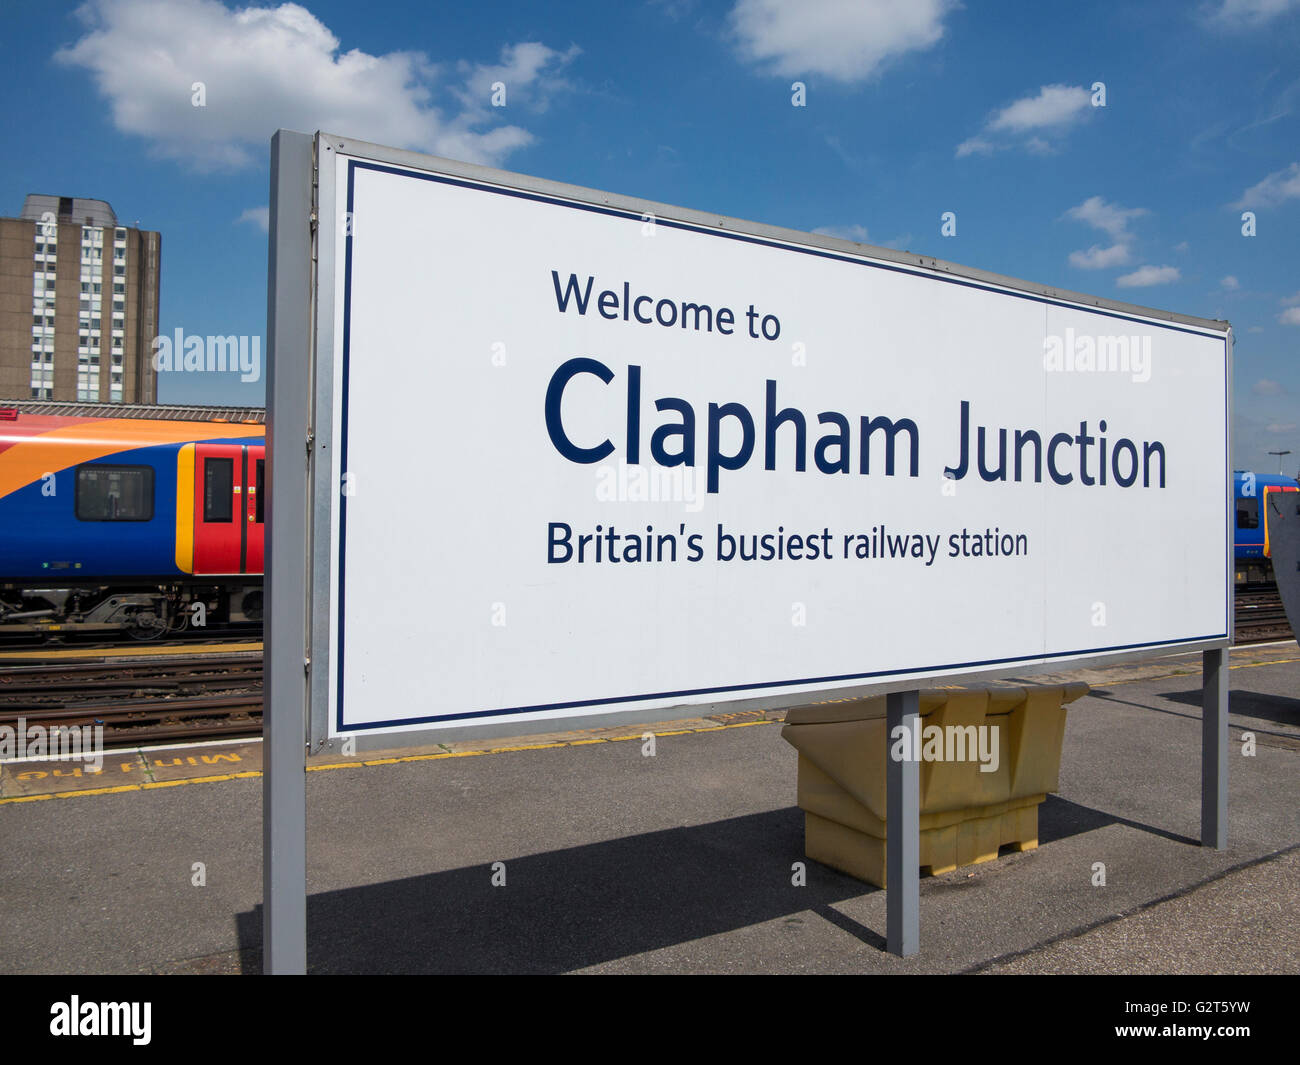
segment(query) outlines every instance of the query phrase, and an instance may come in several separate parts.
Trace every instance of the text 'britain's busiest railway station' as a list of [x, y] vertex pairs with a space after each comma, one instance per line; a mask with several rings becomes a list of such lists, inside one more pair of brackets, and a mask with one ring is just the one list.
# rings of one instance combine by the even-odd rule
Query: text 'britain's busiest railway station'
[[[1068, 1024], [1110, 1038], [1250, 1038], [1273, 1029], [1272, 984], [1234, 980], [1300, 972], [1300, 508], [1295, 239], [1300, 211], [1290, 107], [1258, 126], [1300, 48], [1300, 8], [1291, 3], [1156, 4], [1142, 17], [1091, 4], [1085, 21], [1026, 8], [1012, 46], [1001, 14], [937, 0], [644, 5], [635, 16], [579, 2], [524, 25], [508, 4], [460, 13], [401, 9], [401, 32], [310, 4], [238, 8], [221, 0], [91, 0], [77, 18], [12, 21], [85, 128], [75, 138], [35, 103], [45, 148], [11, 165], [0, 223], [0, 857], [0, 972], [59, 978], [35, 994], [36, 1038], [165, 1043], [197, 1020], [168, 984], [62, 983], [125, 974], [628, 974], [1093, 975]], [[1159, 86], [1114, 80], [1133, 46], [1182, 74]], [[1208, 88], [1191, 76], [1217, 47], [1228, 54]], [[645, 121], [625, 136], [618, 100]], [[1176, 992], [1158, 976], [1202, 976]], [[1244, 1016], [1206, 1018], [1207, 1001]]]

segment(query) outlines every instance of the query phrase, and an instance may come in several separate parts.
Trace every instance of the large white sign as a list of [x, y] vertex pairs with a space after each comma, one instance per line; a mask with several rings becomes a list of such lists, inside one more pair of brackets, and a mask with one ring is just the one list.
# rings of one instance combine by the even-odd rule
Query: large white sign
[[320, 351], [321, 372], [334, 375], [334, 408], [317, 419], [333, 443], [330, 730], [335, 734], [550, 719], [990, 671], [1224, 640], [1228, 633], [1227, 334], [1205, 323], [1160, 321], [1125, 309], [1089, 307], [990, 280], [853, 254], [850, 245], [707, 225], [699, 216], [566, 198], [540, 184], [500, 185], [348, 155], [344, 149], [322, 160], [340, 218], [319, 284], [332, 287], [332, 347]]

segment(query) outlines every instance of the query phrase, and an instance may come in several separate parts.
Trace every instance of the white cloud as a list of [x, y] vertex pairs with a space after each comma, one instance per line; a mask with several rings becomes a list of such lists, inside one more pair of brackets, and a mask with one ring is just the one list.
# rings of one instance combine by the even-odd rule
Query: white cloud
[[1289, 434], [1293, 432], [1297, 429], [1297, 423], [1271, 423], [1266, 427], [1266, 431], [1272, 434]]
[[1143, 216], [1149, 213], [1146, 208], [1123, 208], [1115, 204], [1109, 204], [1101, 196], [1093, 196], [1066, 211], [1066, 216], [1104, 231], [1114, 239], [1126, 238], [1128, 222], [1132, 219]]
[[956, 157], [961, 158], [968, 155], [975, 154], [987, 155], [995, 151], [995, 146], [988, 140], [982, 137], [977, 136], [968, 139], [959, 144], [956, 150]]
[[1300, 306], [1294, 306], [1286, 308], [1279, 316], [1278, 321], [1282, 324], [1300, 326]]
[[675, 21], [693, 13], [696, 5], [696, 0], [649, 0], [652, 6], [660, 8], [668, 19]]
[[876, 74], [889, 61], [910, 52], [929, 49], [944, 35], [943, 19], [956, 5], [956, 0], [809, 0], [796, 4], [783, 0], [738, 0], [729, 16], [739, 55], [768, 72], [782, 76], [823, 75], [840, 82], [860, 82]]
[[237, 220], [237, 224], [250, 223], [259, 227], [264, 233], [269, 231], [269, 206], [260, 206], [245, 209]]
[[[499, 124], [499, 112], [486, 106], [465, 106], [463, 97], [473, 86], [448, 89], [450, 109], [434, 105], [432, 88], [440, 72], [424, 54], [406, 50], [373, 56], [358, 49], [340, 52], [340, 41], [314, 14], [296, 3], [231, 10], [218, 0], [92, 0], [77, 11], [88, 27], [80, 39], [55, 54], [57, 62], [86, 69], [109, 104], [116, 129], [148, 139], [155, 153], [202, 169], [242, 167], [267, 157], [270, 137], [277, 127], [326, 131], [483, 163], [494, 163], [534, 138], [517, 125]], [[500, 69], [511, 71], [521, 87], [550, 75], [571, 57], [531, 43], [506, 47]], [[193, 83], [203, 83], [204, 107], [193, 106]], [[472, 77], [495, 67], [471, 68]]]
[[1290, 199], [1300, 198], [1300, 162], [1295, 162], [1288, 167], [1270, 174], [1255, 185], [1246, 190], [1238, 201], [1231, 206], [1241, 209], [1276, 206]]
[[[1130, 220], [1149, 214], [1146, 208], [1124, 208], [1116, 204], [1108, 203], [1100, 196], [1094, 196], [1067, 210], [1065, 216], [1105, 232], [1114, 242], [1108, 247], [1093, 245], [1086, 251], [1073, 251], [1068, 259], [1072, 266], [1084, 269], [1101, 269], [1128, 264], [1130, 257], [1131, 234], [1127, 231]], [[1152, 282], [1134, 282], [1139, 284]]]
[[1179, 269], [1172, 266], [1160, 266], [1144, 265], [1133, 272], [1119, 277], [1116, 282], [1120, 287], [1144, 287], [1173, 282], [1180, 280], [1181, 276]]
[[1265, 329], [1263, 327], [1251, 325], [1247, 330], [1248, 333], [1256, 334], [1265, 332]]
[[914, 238], [911, 232], [902, 233], [890, 239], [870, 238], [867, 227], [855, 223], [842, 226], [826, 226], [813, 229], [813, 233], [861, 243], [870, 243], [878, 247], [890, 248], [902, 250], [913, 244]]
[[503, 46], [499, 62], [495, 64], [472, 64], [462, 60], [457, 66], [465, 81], [464, 89], [452, 90], [468, 110], [483, 109], [490, 105], [493, 85], [499, 82], [506, 88], [506, 105], [512, 107], [520, 103], [537, 113], [546, 110], [551, 97], [572, 87], [558, 73], [582, 52], [576, 44], [561, 54], [537, 41]]
[[1232, 275], [1228, 275], [1220, 280], [1220, 287], [1226, 291], [1235, 291], [1240, 288], [1240, 284], [1237, 278]]
[[1010, 147], [1023, 137], [1022, 147], [1036, 154], [1046, 154], [1052, 150], [1052, 144], [1038, 133], [1059, 133], [1085, 117], [1091, 110], [1091, 94], [1086, 88], [1055, 84], [1041, 87], [1037, 95], [1021, 98], [995, 112], [987, 119], [981, 133], [962, 142], [955, 151], [958, 158], [975, 153], [988, 154], [999, 148]]
[[1086, 251], [1073, 251], [1069, 257], [1070, 265], [1083, 269], [1102, 269], [1124, 265], [1129, 261], [1129, 247], [1123, 243], [1118, 243], [1105, 248], [1094, 244]]
[[1286, 306], [1294, 306], [1300, 304], [1300, 291], [1298, 291], [1291, 296], [1285, 297], [1282, 298], [1281, 303]]
[[855, 223], [847, 226], [832, 226], [820, 227], [812, 230], [813, 233], [830, 237], [864, 243], [869, 240], [867, 227]]
[[1026, 97], [1014, 102], [993, 115], [988, 122], [988, 129], [1015, 133], [1033, 130], [1048, 129], [1070, 124], [1085, 114], [1090, 105], [1090, 93], [1082, 87], [1061, 85], [1042, 86], [1037, 97]]
[[910, 231], [892, 238], [878, 242], [878, 246], [900, 250], [907, 250], [914, 242], [914, 236]]
[[1262, 396], [1274, 396], [1283, 394], [1283, 390], [1280, 384], [1276, 381], [1268, 379], [1260, 379], [1251, 387], [1254, 394]]
[[1190, 250], [1190, 245], [1188, 241], [1182, 241], [1173, 249], [1181, 253], [1185, 253]]
[[1300, 0], [1221, 0], [1202, 9], [1203, 15], [1208, 22], [1234, 29], [1252, 29], [1266, 24], [1281, 15], [1300, 7]]

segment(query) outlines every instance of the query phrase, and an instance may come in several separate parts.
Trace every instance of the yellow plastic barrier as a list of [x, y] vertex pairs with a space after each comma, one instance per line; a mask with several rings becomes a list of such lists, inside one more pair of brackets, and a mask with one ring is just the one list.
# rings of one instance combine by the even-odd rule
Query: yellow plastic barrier
[[922, 874], [940, 874], [965, 865], [996, 859], [1000, 848], [1010, 845], [1019, 851], [1035, 849], [1038, 839], [1038, 806], [1049, 792], [1056, 791], [1066, 714], [1065, 705], [1087, 693], [1089, 685], [1079, 683], [1060, 686], [925, 689], [920, 692], [920, 727], [916, 736], [886, 739], [886, 697], [796, 708], [788, 712], [782, 736], [798, 750], [798, 804], [805, 812], [805, 856], [882, 887], [886, 884], [886, 757], [889, 753], [920, 757], [920, 862]]

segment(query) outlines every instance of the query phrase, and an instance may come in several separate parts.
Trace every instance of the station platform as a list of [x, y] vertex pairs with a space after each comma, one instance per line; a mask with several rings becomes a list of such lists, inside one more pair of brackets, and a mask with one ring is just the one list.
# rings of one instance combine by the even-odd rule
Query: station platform
[[[905, 960], [884, 952], [885, 893], [803, 858], [803, 817], [795, 804], [795, 751], [780, 738], [781, 711], [726, 714], [663, 723], [317, 758], [308, 764], [308, 968], [318, 972], [1300, 972], [1300, 647], [1290, 641], [1232, 651], [1229, 848], [1223, 853], [1199, 847], [1200, 655], [1057, 675], [1089, 682], [1094, 691], [1069, 709], [1059, 791], [1041, 806], [1039, 849], [921, 880], [921, 953]], [[261, 745], [242, 741], [109, 753], [98, 775], [53, 763], [9, 763], [0, 771], [0, 811], [5, 837], [0, 873], [9, 934], [0, 938], [0, 972], [219, 973], [258, 972], [261, 940]], [[807, 862], [807, 886], [792, 883], [795, 862]], [[655, 755], [644, 756], [641, 736], [656, 733]], [[505, 863], [505, 886], [492, 885], [497, 862]]]

